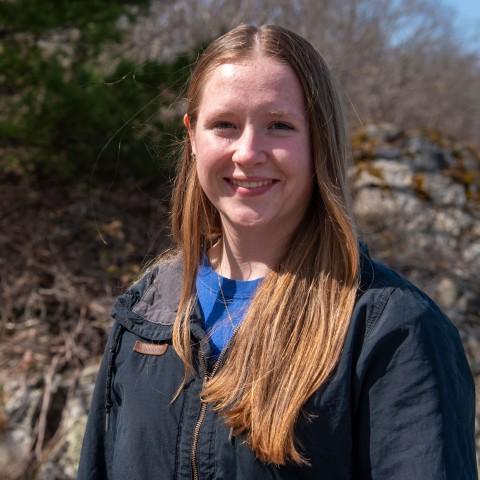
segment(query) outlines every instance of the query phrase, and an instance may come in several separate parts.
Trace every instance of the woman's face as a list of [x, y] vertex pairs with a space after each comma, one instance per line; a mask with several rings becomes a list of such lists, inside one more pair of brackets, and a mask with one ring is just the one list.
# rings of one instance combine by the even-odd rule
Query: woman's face
[[187, 115], [184, 120], [188, 128], [200, 183], [206, 195], [219, 212], [224, 227], [239, 227], [260, 228], [270, 235], [292, 233], [303, 217], [311, 196], [313, 171], [307, 115], [301, 86], [291, 67], [266, 56], [256, 55], [249, 59], [217, 66], [207, 77], [202, 94], [196, 123], [191, 127]]

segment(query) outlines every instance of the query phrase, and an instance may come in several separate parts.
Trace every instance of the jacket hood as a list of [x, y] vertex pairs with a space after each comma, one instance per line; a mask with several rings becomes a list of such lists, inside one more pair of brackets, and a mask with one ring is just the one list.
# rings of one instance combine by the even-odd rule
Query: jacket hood
[[[112, 309], [112, 317], [126, 329], [145, 339], [152, 341], [166, 341], [171, 339], [173, 325], [178, 309], [178, 303], [182, 286], [182, 280], [183, 268], [181, 255], [179, 254], [164, 260], [149, 271], [138, 281], [134, 284], [122, 295], [118, 297]], [[196, 307], [192, 312], [190, 320], [192, 336], [198, 340], [202, 340], [206, 336], [202, 326], [200, 311]]]

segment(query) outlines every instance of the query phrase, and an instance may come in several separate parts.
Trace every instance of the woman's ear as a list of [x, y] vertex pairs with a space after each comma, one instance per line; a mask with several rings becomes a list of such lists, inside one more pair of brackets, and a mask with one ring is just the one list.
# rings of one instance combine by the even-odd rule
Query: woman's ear
[[183, 122], [187, 130], [190, 141], [192, 152], [195, 156], [196, 154], [196, 149], [195, 144], [194, 133], [191, 124], [189, 115], [186, 112], [183, 117]]

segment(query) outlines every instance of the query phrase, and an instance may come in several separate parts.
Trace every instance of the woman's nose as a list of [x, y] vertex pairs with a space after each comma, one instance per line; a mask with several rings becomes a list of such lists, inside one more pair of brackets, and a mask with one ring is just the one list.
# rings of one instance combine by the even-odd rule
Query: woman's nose
[[235, 149], [232, 157], [232, 161], [239, 164], [246, 165], [260, 163], [264, 162], [267, 156], [261, 137], [261, 133], [252, 128], [245, 128], [235, 142]]

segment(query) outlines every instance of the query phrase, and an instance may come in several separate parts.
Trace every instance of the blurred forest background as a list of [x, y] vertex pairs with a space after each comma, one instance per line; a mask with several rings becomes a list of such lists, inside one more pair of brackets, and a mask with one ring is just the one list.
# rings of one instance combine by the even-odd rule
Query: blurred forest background
[[7, 478], [73, 479], [93, 381], [110, 323], [109, 312], [113, 297], [125, 288], [154, 257], [168, 246], [168, 198], [181, 136], [182, 93], [192, 65], [201, 49], [212, 39], [241, 23], [274, 23], [288, 27], [307, 38], [324, 55], [340, 85], [348, 113], [353, 151], [352, 183], [359, 229], [372, 247], [373, 253], [408, 275], [437, 300], [459, 327], [476, 379], [480, 371], [480, 214], [480, 36], [466, 42], [455, 25], [455, 11], [438, 0], [163, 0], [120, 1], [10, 0], [0, 2], [0, 468]]

